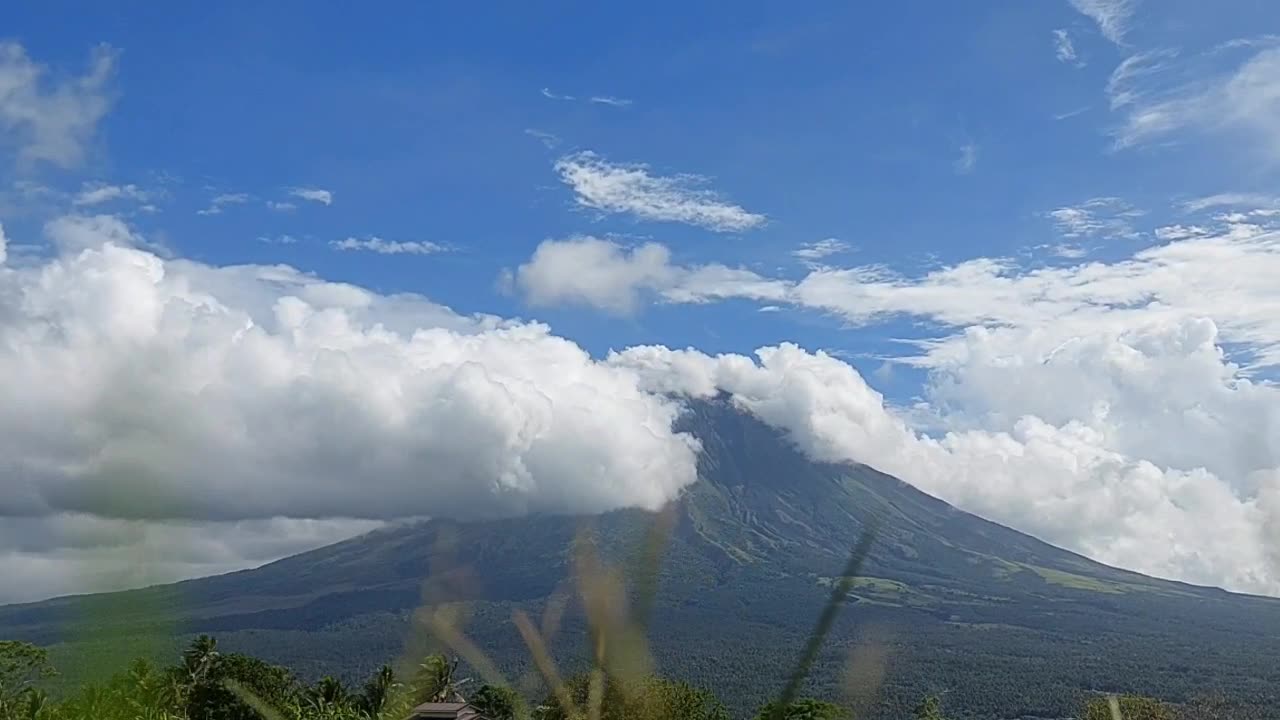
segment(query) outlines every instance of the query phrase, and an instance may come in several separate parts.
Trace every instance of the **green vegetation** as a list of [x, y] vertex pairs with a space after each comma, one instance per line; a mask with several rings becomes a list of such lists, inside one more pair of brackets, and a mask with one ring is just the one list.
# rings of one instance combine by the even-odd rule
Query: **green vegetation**
[[0, 641], [0, 707], [9, 707], [34, 688], [37, 681], [51, 676], [56, 673], [48, 660], [48, 654], [46, 650], [27, 643], [15, 641]]
[[928, 696], [915, 708], [914, 717], [918, 720], [944, 720], [941, 708], [941, 701], [935, 696]]
[[1174, 708], [1166, 704], [1150, 698], [1126, 695], [1119, 697], [1096, 698], [1087, 703], [1080, 720], [1115, 720], [1119, 718], [1125, 720], [1175, 720], [1178, 716]]
[[[600, 716], [600, 720], [729, 720], [729, 715], [723, 704], [711, 693], [682, 682], [650, 676], [631, 681], [610, 677], [604, 677]], [[584, 674], [567, 681], [565, 689], [570, 700], [570, 707], [586, 708], [591, 704], [592, 676]], [[565, 709], [554, 693], [534, 711], [535, 720], [571, 720], [573, 711]]]
[[[466, 680], [455, 676], [460, 663], [437, 654], [426, 656], [403, 684], [389, 666], [380, 667], [357, 689], [329, 676], [307, 685], [287, 669], [247, 655], [220, 652], [218, 643], [210, 636], [198, 636], [173, 664], [161, 667], [139, 658], [103, 682], [82, 686], [56, 701], [38, 684], [54, 673], [41, 648], [14, 641], [0, 643], [0, 680], [5, 695], [0, 700], [0, 720], [404, 720], [415, 705], [430, 701], [468, 701], [492, 720], [731, 720], [731, 713], [714, 693], [682, 681], [651, 675], [628, 678], [598, 670], [573, 676], [531, 706], [511, 687], [481, 683], [463, 696]], [[1254, 720], [1271, 716], [1213, 695], [1177, 706], [1140, 696], [1096, 696], [1083, 702], [1073, 715], [1083, 720]], [[844, 705], [821, 699], [802, 697], [768, 702], [753, 712], [753, 720], [852, 720], [860, 716]], [[940, 698], [929, 695], [914, 706], [914, 720], [946, 720]]]
[[1031, 565], [1026, 565], [1026, 567], [1042, 577], [1046, 582], [1064, 587], [1095, 592], [1116, 594], [1126, 592], [1125, 587], [1117, 583], [1108, 582], [1085, 576], [1053, 569]]
[[[5, 696], [0, 705], [0, 720], [346, 720], [403, 720], [418, 703], [464, 700], [455, 672], [459, 664], [440, 655], [426, 656], [406, 685], [398, 681], [391, 667], [382, 667], [357, 690], [329, 676], [308, 686], [286, 669], [240, 653], [222, 653], [213, 637], [198, 636], [175, 664], [160, 668], [141, 658], [103, 683], [84, 686], [57, 702], [31, 682], [52, 674], [41, 649], [25, 643], [8, 642], [0, 646], [0, 668], [4, 668]], [[601, 720], [730, 720], [728, 710], [712, 693], [684, 682], [649, 676], [629, 680], [609, 675], [601, 676], [599, 700], [592, 699], [597, 687], [596, 674], [577, 675], [530, 709], [512, 688], [482, 684], [464, 698], [492, 720], [575, 720], [589, 716]], [[832, 703], [801, 697], [779, 714], [776, 702], [761, 708], [756, 716], [768, 720], [845, 720], [849, 711]], [[582, 716], [581, 709], [593, 707], [599, 710]]]
[[847, 720], [851, 719], [851, 714], [847, 709], [833, 703], [807, 698], [802, 698], [789, 703], [784, 706], [777, 702], [771, 702], [762, 707], [756, 716], [756, 720]]

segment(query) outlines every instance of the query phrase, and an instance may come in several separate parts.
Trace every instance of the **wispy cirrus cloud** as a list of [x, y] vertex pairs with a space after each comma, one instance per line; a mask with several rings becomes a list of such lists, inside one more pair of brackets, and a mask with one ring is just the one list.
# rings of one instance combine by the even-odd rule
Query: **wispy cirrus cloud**
[[608, 95], [592, 95], [584, 97], [580, 97], [573, 95], [557, 93], [544, 86], [540, 91], [542, 96], [548, 99], [559, 101], [572, 102], [582, 101], [588, 104], [604, 105], [619, 108], [625, 108], [635, 104], [632, 99]]
[[748, 230], [764, 225], [766, 217], [725, 200], [715, 191], [705, 188], [708, 179], [695, 175], [662, 176], [651, 174], [649, 166], [641, 164], [614, 164], [589, 150], [562, 157], [554, 166], [562, 181], [574, 190], [578, 205], [610, 213], [625, 213], [644, 220], [685, 223], [721, 232]]
[[1220, 193], [1194, 198], [1183, 203], [1182, 208], [1188, 212], [1196, 212], [1219, 207], [1256, 209], [1271, 209], [1280, 208], [1280, 195], [1274, 195], [1259, 193]]
[[272, 245], [293, 245], [299, 243], [299, 238], [290, 234], [281, 234], [274, 236], [260, 236], [257, 238], [259, 242]]
[[1144, 215], [1143, 211], [1134, 208], [1126, 202], [1117, 197], [1099, 197], [1090, 199], [1080, 204], [1060, 207], [1047, 212], [1046, 216], [1051, 219], [1064, 237], [1071, 238], [1084, 238], [1091, 237], [1107, 239], [1123, 238], [1132, 239], [1139, 235], [1132, 225], [1133, 220]]
[[1077, 67], [1084, 67], [1085, 64], [1079, 57], [1069, 33], [1066, 29], [1054, 29], [1052, 32], [1053, 42], [1056, 58], [1061, 62], [1071, 64]]
[[225, 207], [247, 203], [253, 198], [249, 194], [241, 192], [236, 192], [232, 193], [221, 193], [211, 198], [209, 206], [196, 212], [199, 215], [209, 216], [223, 214]]
[[962, 144], [958, 151], [958, 155], [953, 163], [953, 167], [956, 173], [963, 175], [973, 172], [977, 165], [979, 154], [979, 147], [974, 141], [969, 141]]
[[1076, 117], [1086, 112], [1090, 109], [1088, 106], [1082, 106], [1074, 109], [1055, 114], [1052, 116], [1055, 121], [1060, 121]]
[[119, 185], [103, 183], [86, 183], [78, 193], [72, 199], [73, 204], [77, 206], [92, 206], [120, 200], [129, 200], [144, 203], [148, 202], [154, 193], [145, 190], [134, 184]]
[[608, 96], [592, 96], [589, 100], [590, 103], [597, 104], [601, 104], [616, 107], [629, 107], [635, 102], [631, 99]]
[[1206, 226], [1175, 224], [1157, 227], [1153, 232], [1156, 238], [1163, 241], [1177, 241], [1206, 236], [1212, 233]]
[[791, 252], [791, 255], [804, 261], [815, 262], [830, 256], [846, 252], [851, 248], [848, 244], [836, 238], [826, 238], [818, 241], [804, 244]]
[[447, 252], [448, 248], [442, 245], [427, 241], [394, 241], [375, 236], [364, 238], [349, 237], [344, 239], [329, 242], [331, 248], [342, 251], [356, 251], [369, 252], [385, 255], [427, 255]]
[[1088, 256], [1089, 250], [1081, 245], [1073, 243], [1058, 243], [1049, 248], [1053, 256], [1056, 257], [1071, 260], [1077, 260]]
[[1106, 89], [1112, 111], [1120, 115], [1120, 124], [1111, 131], [1118, 150], [1159, 142], [1178, 142], [1194, 136], [1236, 139], [1238, 146], [1263, 152], [1273, 162], [1280, 161], [1280, 47], [1276, 39], [1263, 39], [1253, 42], [1222, 46], [1200, 54], [1187, 55], [1173, 50], [1148, 51], [1128, 57], [1113, 71]]
[[561, 138], [552, 133], [532, 128], [526, 128], [523, 133], [539, 141], [545, 147], [549, 149], [556, 147], [561, 143]]
[[577, 99], [575, 96], [555, 93], [549, 87], [543, 87], [540, 91], [542, 96], [548, 99], [566, 101], [573, 101]]
[[1131, 20], [1141, 0], [1069, 0], [1072, 7], [1095, 22], [1101, 34], [1109, 41], [1118, 45], [1123, 44], [1124, 38], [1130, 27]]

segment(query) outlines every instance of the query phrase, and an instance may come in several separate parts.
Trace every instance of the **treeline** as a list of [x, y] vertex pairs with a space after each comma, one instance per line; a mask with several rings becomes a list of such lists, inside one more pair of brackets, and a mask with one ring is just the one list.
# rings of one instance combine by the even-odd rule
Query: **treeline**
[[[221, 653], [213, 637], [198, 636], [173, 665], [161, 666], [140, 658], [105, 682], [86, 685], [55, 701], [40, 685], [56, 673], [44, 649], [24, 642], [0, 641], [0, 720], [405, 720], [415, 706], [425, 702], [469, 702], [492, 720], [729, 720], [731, 714], [713, 693], [683, 681], [653, 676], [622, 679], [595, 672], [570, 677], [534, 705], [509, 688], [486, 684], [472, 685], [457, 676], [458, 663], [439, 655], [429, 655], [402, 679], [388, 666], [383, 666], [360, 685], [351, 686], [327, 676], [312, 684], [301, 682], [290, 670], [242, 653]], [[1080, 720], [1252, 720], [1270, 716], [1257, 707], [1234, 704], [1221, 697], [1205, 697], [1179, 707], [1138, 696], [1098, 697], [1089, 700], [1078, 710]], [[798, 698], [783, 706], [774, 701], [757, 709], [754, 720], [852, 720], [853, 714], [842, 705], [811, 698]], [[943, 708], [937, 697], [926, 697], [914, 707], [916, 720], [944, 720]]]
[[[41, 688], [42, 682], [56, 674], [45, 649], [25, 642], [0, 641], [0, 720], [404, 720], [416, 705], [426, 702], [469, 702], [493, 720], [575, 720], [588, 708], [599, 708], [599, 720], [727, 720], [730, 714], [715, 694], [682, 681], [650, 676], [628, 680], [589, 674], [572, 677], [532, 706], [510, 688], [484, 684], [473, 686], [456, 676], [457, 662], [431, 654], [403, 679], [385, 665], [359, 686], [351, 686], [327, 676], [312, 684], [302, 683], [287, 669], [245, 654], [220, 652], [215, 639], [202, 635], [193, 641], [174, 665], [162, 667], [140, 658], [105, 682], [86, 685], [57, 701]], [[772, 704], [760, 709], [760, 720], [845, 720], [851, 716], [840, 705], [804, 697], [782, 708]]]

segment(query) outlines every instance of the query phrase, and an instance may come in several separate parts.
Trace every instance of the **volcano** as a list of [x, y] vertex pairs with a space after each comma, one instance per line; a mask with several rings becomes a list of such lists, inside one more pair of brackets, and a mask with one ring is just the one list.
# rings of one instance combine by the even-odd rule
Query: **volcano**
[[[193, 632], [214, 633], [221, 645], [288, 665], [304, 676], [362, 676], [384, 662], [425, 650], [432, 641], [421, 625], [422, 609], [446, 605], [463, 613], [467, 635], [513, 679], [531, 672], [529, 654], [511, 620], [517, 608], [536, 618], [575, 593], [575, 558], [585, 542], [630, 574], [632, 601], [643, 601], [644, 551], [650, 538], [663, 538], [646, 632], [657, 670], [716, 690], [737, 715], [746, 715], [780, 688], [862, 531], [875, 527], [874, 544], [810, 677], [807, 693], [848, 700], [861, 708], [859, 717], [900, 717], [925, 694], [941, 694], [951, 716], [1003, 718], [1070, 716], [1091, 692], [1136, 692], [1180, 703], [1204, 692], [1220, 693], [1260, 707], [1276, 707], [1280, 673], [1280, 601], [1157, 579], [1103, 565], [950, 506], [891, 476], [862, 465], [817, 463], [804, 456], [784, 434], [721, 398], [689, 402], [680, 427], [701, 441], [698, 479], [664, 515], [623, 509], [594, 517], [536, 516], [461, 523], [444, 518], [387, 528], [250, 570], [126, 592], [70, 597], [0, 608], [0, 636], [53, 644], [56, 657], [87, 657], [122, 638], [164, 638], [176, 644]], [[583, 662], [587, 638], [582, 611], [570, 600], [552, 649], [569, 672]]]

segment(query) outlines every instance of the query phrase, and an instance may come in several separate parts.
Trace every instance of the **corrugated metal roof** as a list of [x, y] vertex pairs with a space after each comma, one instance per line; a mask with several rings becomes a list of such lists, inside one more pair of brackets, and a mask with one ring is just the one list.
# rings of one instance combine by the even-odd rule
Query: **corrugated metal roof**
[[486, 720], [474, 706], [463, 702], [428, 702], [414, 708], [406, 720]]

